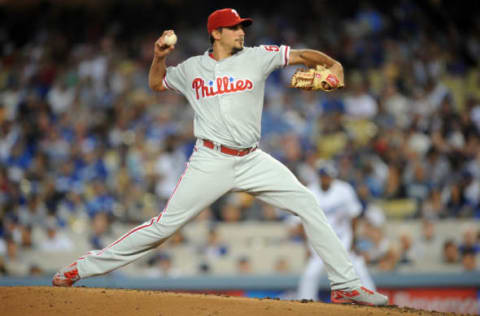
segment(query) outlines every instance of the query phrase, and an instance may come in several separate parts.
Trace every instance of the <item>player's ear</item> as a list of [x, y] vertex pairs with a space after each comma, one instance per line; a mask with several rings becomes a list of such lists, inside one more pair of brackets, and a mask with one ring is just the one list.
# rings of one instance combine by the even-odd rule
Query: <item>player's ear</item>
[[214, 29], [211, 34], [211, 36], [212, 36], [214, 40], [219, 40], [221, 37], [221, 30], [223, 29], [219, 28], [218, 29]]

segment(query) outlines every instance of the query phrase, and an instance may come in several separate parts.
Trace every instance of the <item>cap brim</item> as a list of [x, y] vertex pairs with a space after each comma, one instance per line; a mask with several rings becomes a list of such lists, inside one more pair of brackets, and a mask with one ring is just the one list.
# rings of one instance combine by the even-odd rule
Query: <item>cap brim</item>
[[336, 175], [334, 171], [329, 170], [325, 168], [322, 168], [318, 170], [318, 174], [321, 176], [325, 176], [327, 177], [334, 178]]
[[330, 174], [326, 172], [322, 171], [321, 171], [317, 173], [321, 176], [328, 177], [332, 178], [333, 176]]
[[253, 22], [253, 19], [249, 18], [242, 18], [240, 24], [242, 24], [242, 26], [246, 27], [250, 26]]
[[232, 24], [228, 25], [224, 25], [224, 27], [232, 27], [241, 24], [242, 26], [246, 27], [250, 26], [253, 22], [254, 21], [250, 18], [241, 18], [241, 19], [236, 21]]

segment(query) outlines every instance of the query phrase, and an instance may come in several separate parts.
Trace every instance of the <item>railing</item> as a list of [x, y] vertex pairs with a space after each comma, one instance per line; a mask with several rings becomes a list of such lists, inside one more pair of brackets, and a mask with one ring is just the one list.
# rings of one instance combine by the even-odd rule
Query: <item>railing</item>
[[[204, 276], [169, 278], [135, 278], [112, 274], [108, 276], [92, 278], [79, 281], [78, 286], [113, 288], [144, 289], [192, 291], [211, 290], [258, 290], [262, 289], [275, 290], [295, 290], [299, 279], [299, 275], [233, 276]], [[439, 288], [444, 287], [473, 287], [480, 288], [480, 271], [474, 272], [452, 273], [421, 273], [409, 274], [387, 273], [377, 274], [373, 276], [375, 282], [378, 288], [385, 288], [392, 289], [408, 287], [410, 288], [423, 287]], [[51, 285], [51, 277], [1, 277], [0, 286], [46, 286]], [[321, 289], [329, 289], [328, 280], [324, 277], [321, 283]]]

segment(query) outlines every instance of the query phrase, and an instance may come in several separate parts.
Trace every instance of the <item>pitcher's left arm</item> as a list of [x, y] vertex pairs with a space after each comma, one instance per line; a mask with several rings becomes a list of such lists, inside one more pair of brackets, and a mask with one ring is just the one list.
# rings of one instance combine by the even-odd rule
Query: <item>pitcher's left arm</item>
[[321, 51], [309, 49], [292, 49], [290, 52], [289, 61], [289, 65], [297, 65], [302, 64], [309, 68], [314, 68], [318, 65], [323, 66], [330, 70], [334, 74], [335, 74], [339, 81], [339, 87], [344, 87], [344, 72], [341, 63], [337, 61]]

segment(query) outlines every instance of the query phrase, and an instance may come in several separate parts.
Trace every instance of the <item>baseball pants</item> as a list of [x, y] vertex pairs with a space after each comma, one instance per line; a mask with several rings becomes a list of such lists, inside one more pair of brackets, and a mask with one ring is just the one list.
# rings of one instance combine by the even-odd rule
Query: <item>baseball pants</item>
[[[297, 297], [299, 299], [307, 299], [317, 301], [322, 273], [325, 271], [323, 262], [316, 253], [312, 253], [305, 269], [299, 281]], [[364, 258], [352, 252], [349, 252], [350, 258], [355, 270], [358, 274], [361, 281], [362, 285], [371, 290], [376, 290], [375, 284], [368, 271]]]
[[163, 211], [157, 216], [130, 231], [102, 250], [91, 251], [76, 261], [80, 278], [85, 278], [105, 274], [130, 263], [152, 251], [172, 235], [191, 219], [224, 194], [230, 191], [242, 191], [250, 193], [257, 198], [274, 206], [294, 213], [300, 217], [310, 243], [323, 261], [332, 289], [343, 289], [360, 285], [360, 281], [351, 263], [347, 252], [332, 229], [312, 193], [300, 183], [289, 169], [271, 156], [259, 149], [241, 157], [228, 155], [216, 150], [205, 147], [199, 139], [187, 165]]

